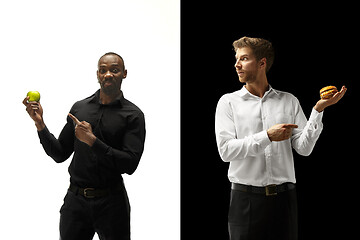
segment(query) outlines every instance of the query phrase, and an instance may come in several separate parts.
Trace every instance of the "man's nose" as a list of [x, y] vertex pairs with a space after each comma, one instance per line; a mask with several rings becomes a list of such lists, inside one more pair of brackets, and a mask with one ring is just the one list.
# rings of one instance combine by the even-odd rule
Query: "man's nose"
[[107, 79], [113, 78], [113, 76], [110, 72], [109, 70], [105, 75], [104, 78]]
[[241, 69], [242, 67], [241, 62], [240, 64], [240, 59], [239, 59], [237, 60], [236, 61], [234, 67], [237, 68]]

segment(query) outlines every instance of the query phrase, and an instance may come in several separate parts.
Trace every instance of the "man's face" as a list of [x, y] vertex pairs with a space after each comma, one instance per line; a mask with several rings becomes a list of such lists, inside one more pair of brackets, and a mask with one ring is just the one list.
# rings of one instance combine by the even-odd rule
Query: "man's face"
[[236, 56], [235, 54], [236, 61], [235, 66], [240, 82], [245, 83], [251, 83], [255, 81], [257, 77], [259, 68], [259, 61], [257, 61], [250, 48], [246, 47], [242, 47], [244, 48], [238, 48], [236, 51]]
[[126, 78], [127, 70], [124, 69], [124, 66], [122, 61], [118, 56], [110, 54], [111, 55], [106, 55], [102, 57], [99, 61], [97, 74], [98, 80], [100, 84], [101, 90], [107, 95], [114, 95], [119, 93], [121, 88], [121, 84], [123, 79]]

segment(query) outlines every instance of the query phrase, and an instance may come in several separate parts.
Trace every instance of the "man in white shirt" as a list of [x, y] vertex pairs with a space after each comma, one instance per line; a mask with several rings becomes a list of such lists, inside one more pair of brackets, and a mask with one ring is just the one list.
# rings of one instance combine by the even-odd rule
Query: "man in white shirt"
[[343, 97], [346, 91], [345, 86], [330, 99], [319, 100], [312, 110], [309, 121], [305, 116], [297, 98], [289, 93], [273, 89], [268, 83], [266, 74], [273, 63], [274, 53], [271, 42], [263, 39], [243, 37], [233, 43], [236, 60], [235, 66], [240, 82], [245, 84], [242, 89], [235, 92], [223, 95], [219, 100], [216, 111], [215, 126], [216, 137], [219, 154], [224, 162], [229, 162], [228, 178], [232, 184], [228, 221], [230, 240], [265, 239], [288, 240], [297, 239], [297, 206], [295, 184], [296, 183], [292, 148], [299, 154], [306, 156], [311, 153], [323, 127], [322, 122], [323, 110], [327, 107], [336, 103]]

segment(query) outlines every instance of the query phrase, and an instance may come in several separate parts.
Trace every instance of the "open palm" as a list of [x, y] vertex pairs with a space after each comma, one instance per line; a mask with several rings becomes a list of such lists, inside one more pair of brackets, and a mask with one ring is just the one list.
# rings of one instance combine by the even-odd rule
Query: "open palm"
[[348, 89], [344, 86], [342, 86], [341, 90], [332, 96], [331, 98], [327, 99], [321, 99], [316, 103], [315, 108], [318, 112], [324, 111], [323, 110], [327, 107], [336, 104], [344, 95], [347, 90]]

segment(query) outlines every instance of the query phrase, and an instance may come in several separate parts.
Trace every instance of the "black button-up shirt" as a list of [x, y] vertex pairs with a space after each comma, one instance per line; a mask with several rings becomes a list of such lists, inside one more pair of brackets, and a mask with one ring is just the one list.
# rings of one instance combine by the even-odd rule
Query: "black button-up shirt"
[[92, 147], [78, 140], [74, 133], [75, 125], [70, 117], [67, 117], [67, 122], [57, 139], [50, 133], [47, 127], [38, 133], [42, 145], [46, 153], [58, 163], [65, 161], [74, 152], [73, 158], [69, 167], [70, 179], [71, 183], [79, 187], [83, 187], [106, 188], [114, 186], [121, 182], [123, 173], [132, 174], [136, 169], [139, 163], [144, 148], [145, 134], [145, 124], [144, 115], [138, 107], [124, 98], [122, 93], [120, 98], [109, 104], [102, 104], [100, 100], [100, 89], [95, 94], [83, 100], [76, 102], [71, 109], [70, 113], [77, 117], [80, 121], [85, 121], [91, 124], [93, 132], [97, 138]]

